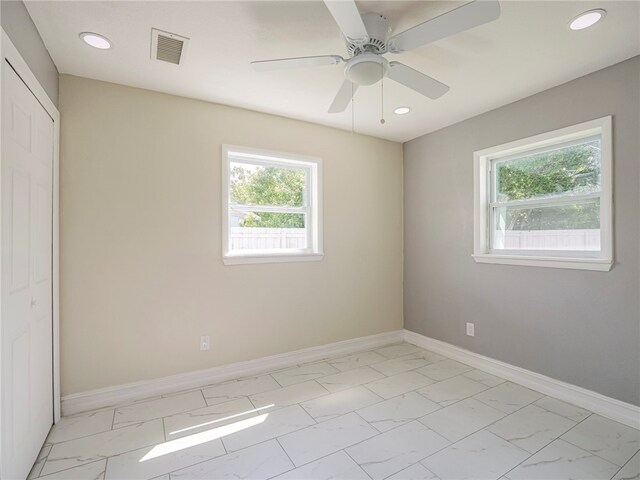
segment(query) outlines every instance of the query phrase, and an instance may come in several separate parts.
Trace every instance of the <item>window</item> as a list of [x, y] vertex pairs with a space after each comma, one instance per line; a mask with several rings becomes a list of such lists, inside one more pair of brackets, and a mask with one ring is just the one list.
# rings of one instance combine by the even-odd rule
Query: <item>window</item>
[[611, 116], [484, 150], [474, 153], [475, 183], [474, 203], [475, 211], [474, 259], [478, 262], [598, 270], [610, 270], [613, 260], [612, 243], [612, 195]]
[[322, 204], [321, 159], [224, 145], [222, 153], [223, 257], [224, 264], [263, 263], [294, 261], [310, 261], [322, 259]]

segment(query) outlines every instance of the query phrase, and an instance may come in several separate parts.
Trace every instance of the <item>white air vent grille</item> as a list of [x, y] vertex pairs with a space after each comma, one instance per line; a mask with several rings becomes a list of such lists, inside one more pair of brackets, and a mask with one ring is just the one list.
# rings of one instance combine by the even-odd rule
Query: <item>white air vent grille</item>
[[184, 42], [179, 40], [161, 35], [159, 35], [158, 40], [156, 59], [176, 64], [180, 63], [181, 56]]
[[177, 65], [183, 64], [186, 49], [189, 39], [172, 33], [166, 32], [156, 29], [152, 29], [151, 52], [151, 58], [154, 60], [165, 62]]

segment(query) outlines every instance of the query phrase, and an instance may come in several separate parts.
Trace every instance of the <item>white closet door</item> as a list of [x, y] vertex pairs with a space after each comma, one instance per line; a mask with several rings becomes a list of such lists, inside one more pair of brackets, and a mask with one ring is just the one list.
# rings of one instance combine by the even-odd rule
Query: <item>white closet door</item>
[[53, 422], [52, 359], [52, 203], [53, 159], [53, 121], [9, 64], [3, 60], [2, 71], [2, 161], [0, 173], [1, 203], [1, 369], [0, 373], [1, 393], [1, 409], [2, 479], [25, 478], [34, 462]]

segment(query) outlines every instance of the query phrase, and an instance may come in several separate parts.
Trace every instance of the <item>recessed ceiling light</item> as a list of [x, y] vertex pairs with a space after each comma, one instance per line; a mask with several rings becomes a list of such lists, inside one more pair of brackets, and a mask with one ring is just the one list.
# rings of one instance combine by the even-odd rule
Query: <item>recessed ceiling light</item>
[[394, 108], [394, 113], [398, 115], [403, 115], [408, 113], [411, 112], [411, 108], [406, 106], [402, 106], [395, 109]]
[[603, 9], [595, 9], [583, 13], [574, 18], [569, 25], [570, 30], [581, 30], [589, 27], [595, 24], [603, 19], [606, 15], [606, 11]]
[[84, 42], [91, 46], [95, 48], [102, 49], [107, 49], [111, 48], [111, 42], [105, 37], [101, 35], [95, 33], [89, 32], [82, 32], [79, 36]]

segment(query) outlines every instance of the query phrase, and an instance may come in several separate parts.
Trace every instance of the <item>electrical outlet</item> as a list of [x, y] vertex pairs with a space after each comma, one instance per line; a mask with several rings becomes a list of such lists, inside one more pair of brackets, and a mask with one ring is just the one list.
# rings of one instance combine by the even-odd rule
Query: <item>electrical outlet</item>
[[209, 350], [210, 346], [210, 337], [208, 336], [201, 336], [200, 339], [200, 350], [203, 351], [205, 350]]
[[466, 323], [466, 334], [469, 336], [474, 337], [475, 335], [474, 324], [472, 323]]

